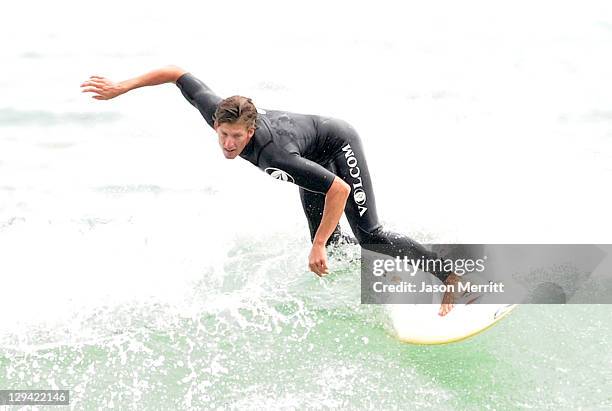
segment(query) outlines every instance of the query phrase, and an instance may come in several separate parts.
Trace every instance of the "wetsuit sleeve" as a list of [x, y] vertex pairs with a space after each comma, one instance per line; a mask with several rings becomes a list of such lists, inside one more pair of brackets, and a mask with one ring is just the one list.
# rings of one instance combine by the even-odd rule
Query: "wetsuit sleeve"
[[294, 183], [307, 190], [323, 194], [327, 193], [336, 175], [322, 166], [314, 162], [280, 148], [271, 142], [263, 151], [260, 157], [260, 167], [271, 176], [284, 181], [288, 181]]
[[214, 114], [219, 103], [222, 99], [200, 80], [190, 73], [184, 73], [176, 82], [176, 84], [185, 98], [195, 107], [198, 109], [208, 124], [212, 127], [214, 127]]

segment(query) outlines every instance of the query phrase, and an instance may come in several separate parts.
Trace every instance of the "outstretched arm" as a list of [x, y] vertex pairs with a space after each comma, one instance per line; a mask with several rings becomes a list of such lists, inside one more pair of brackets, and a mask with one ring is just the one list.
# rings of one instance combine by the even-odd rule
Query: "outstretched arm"
[[176, 66], [167, 66], [162, 68], [154, 70], [137, 77], [116, 83], [104, 77], [95, 75], [90, 77], [91, 78], [81, 84], [82, 92], [90, 92], [95, 94], [91, 97], [100, 100], [106, 100], [111, 99], [134, 89], [146, 86], [150, 86], [168, 83], [175, 83], [179, 77], [186, 73], [186, 71]]

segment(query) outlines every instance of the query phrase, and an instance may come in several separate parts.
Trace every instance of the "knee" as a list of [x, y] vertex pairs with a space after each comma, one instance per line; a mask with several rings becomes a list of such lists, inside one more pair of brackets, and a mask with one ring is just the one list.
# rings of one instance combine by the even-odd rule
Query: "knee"
[[345, 138], [348, 142], [360, 142], [360, 137], [356, 130], [350, 123], [345, 120], [337, 118], [330, 118], [327, 122], [332, 129], [334, 133]]
[[382, 226], [379, 225], [373, 228], [365, 228], [358, 226], [356, 230], [353, 230], [355, 236], [358, 243], [366, 248], [368, 244], [381, 244], [384, 237]]
[[358, 133], [354, 127], [348, 122], [344, 120], [337, 120], [339, 121], [339, 125], [341, 129], [344, 136], [349, 139], [349, 141], [353, 142], [353, 143], [361, 141]]

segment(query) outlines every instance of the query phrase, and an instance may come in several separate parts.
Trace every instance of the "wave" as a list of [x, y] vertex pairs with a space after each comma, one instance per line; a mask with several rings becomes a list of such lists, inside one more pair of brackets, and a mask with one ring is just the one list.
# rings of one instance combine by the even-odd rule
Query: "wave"
[[95, 191], [100, 192], [112, 194], [118, 194], [141, 193], [143, 192], [158, 193], [165, 190], [159, 186], [155, 185], [141, 184], [136, 185], [107, 185], [94, 188]]
[[197, 192], [207, 194], [215, 194], [216, 190], [211, 187], [205, 187], [198, 189], [172, 189], [150, 184], [129, 184], [125, 185], [106, 185], [92, 188], [94, 191], [102, 193], [113, 194], [151, 193], [158, 194], [162, 192], [175, 192], [182, 191]]
[[116, 121], [121, 118], [121, 114], [117, 112], [56, 112], [45, 110], [20, 110], [9, 108], [0, 109], [0, 127], [13, 126], [53, 126], [70, 124], [87, 125]]

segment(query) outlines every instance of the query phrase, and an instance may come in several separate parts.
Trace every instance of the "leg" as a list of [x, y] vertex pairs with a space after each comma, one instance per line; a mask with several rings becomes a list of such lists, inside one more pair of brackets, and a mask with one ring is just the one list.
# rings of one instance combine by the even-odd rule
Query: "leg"
[[[371, 250], [373, 245], [386, 245], [385, 249], [389, 250], [390, 255], [418, 259], [422, 256], [434, 260], [438, 259], [436, 254], [427, 250], [420, 244], [404, 235], [384, 230], [378, 220], [372, 183], [369, 173], [365, 156], [360, 137], [351, 125], [341, 120], [331, 119], [325, 122], [326, 132], [345, 139], [342, 150], [337, 156], [334, 161], [336, 172], [351, 188], [351, 193], [347, 201], [345, 212], [354, 234], [362, 247]], [[444, 282], [449, 273], [431, 269], [430, 272]]]
[[[299, 191], [302, 204], [308, 223], [312, 242], [313, 240], [322, 218], [325, 200], [325, 196], [319, 193], [313, 192], [300, 188]], [[343, 240], [349, 243], [356, 243], [356, 240], [349, 236], [341, 233], [340, 225], [338, 225], [328, 240], [326, 245], [335, 244]], [[333, 166], [329, 166], [329, 170], [335, 173]]]

